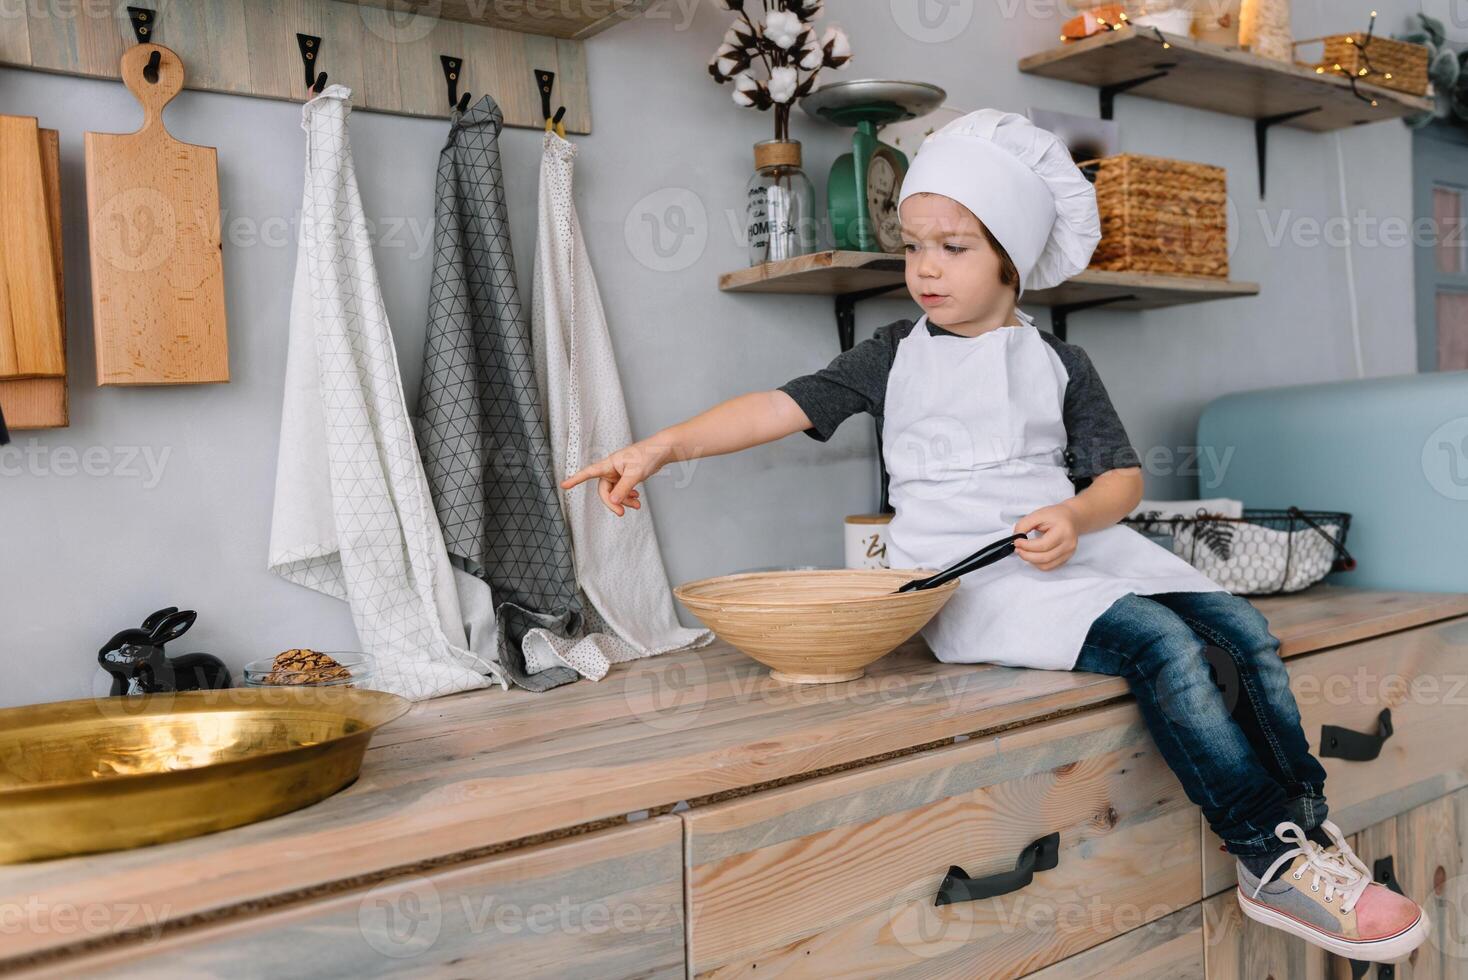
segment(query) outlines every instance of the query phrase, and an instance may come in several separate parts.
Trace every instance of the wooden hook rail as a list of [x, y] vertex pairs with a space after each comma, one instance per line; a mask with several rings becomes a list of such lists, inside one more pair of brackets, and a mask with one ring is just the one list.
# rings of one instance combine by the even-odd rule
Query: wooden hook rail
[[[189, 89], [299, 101], [308, 95], [297, 34], [320, 39], [320, 47], [329, 49], [331, 82], [351, 88], [356, 108], [414, 116], [448, 117], [440, 55], [448, 51], [461, 61], [462, 78], [473, 84], [474, 93], [489, 93], [501, 107], [506, 125], [542, 129], [545, 123], [539, 91], [526, 82], [532, 69], [553, 70], [567, 111], [563, 121], [568, 132], [586, 134], [592, 126], [583, 42], [431, 17], [339, 0], [287, 0], [270, 4], [232, 0], [193, 0], [162, 5], [149, 19], [147, 39], [176, 51], [187, 66]], [[122, 52], [135, 43], [136, 13], [94, 4], [78, 5], [76, 17], [56, 18], [44, 4], [25, 4], [0, 34], [0, 64], [96, 78], [117, 78]]]

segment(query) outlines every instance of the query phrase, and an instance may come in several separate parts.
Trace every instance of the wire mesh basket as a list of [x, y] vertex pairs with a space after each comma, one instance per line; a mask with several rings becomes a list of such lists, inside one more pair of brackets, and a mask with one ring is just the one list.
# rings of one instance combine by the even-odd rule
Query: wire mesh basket
[[1199, 510], [1194, 517], [1164, 516], [1158, 512], [1144, 512], [1120, 522], [1156, 540], [1234, 594], [1258, 596], [1297, 592], [1322, 580], [1328, 573], [1352, 570], [1356, 563], [1344, 546], [1352, 515], [1344, 512], [1306, 511], [1293, 507], [1283, 510], [1245, 509], [1240, 517], [1227, 517]]

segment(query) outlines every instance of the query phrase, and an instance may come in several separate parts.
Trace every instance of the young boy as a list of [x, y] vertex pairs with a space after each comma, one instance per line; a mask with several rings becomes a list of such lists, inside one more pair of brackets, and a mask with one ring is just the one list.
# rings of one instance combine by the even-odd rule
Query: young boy
[[[819, 371], [771, 391], [742, 395], [619, 451], [566, 479], [565, 490], [595, 478], [603, 502], [618, 516], [641, 506], [637, 485], [670, 461], [734, 452], [801, 431], [825, 441], [845, 418], [862, 411], [878, 418], [894, 514], [888, 531], [892, 568], [943, 568], [999, 536], [1040, 532], [1015, 543], [1020, 561], [1003, 561], [970, 574], [922, 635], [940, 660], [1099, 672], [1126, 677], [1162, 756], [1238, 862], [1239, 900], [1245, 914], [1354, 960], [1385, 961], [1403, 958], [1426, 938], [1430, 922], [1416, 903], [1376, 883], [1327, 816], [1323, 768], [1310, 754], [1275, 638], [1260, 613], [1166, 550], [1117, 522], [1138, 504], [1144, 487], [1139, 462], [1098, 376], [1082, 350], [1039, 331], [1016, 304], [1024, 288], [1052, 287], [1086, 268], [1100, 235], [1094, 191], [1059, 140], [1017, 115], [984, 109], [956, 121], [924, 141], [899, 197], [908, 289], [926, 315], [890, 324]], [[1211, 674], [1209, 653], [1239, 698], [1232, 710]]]

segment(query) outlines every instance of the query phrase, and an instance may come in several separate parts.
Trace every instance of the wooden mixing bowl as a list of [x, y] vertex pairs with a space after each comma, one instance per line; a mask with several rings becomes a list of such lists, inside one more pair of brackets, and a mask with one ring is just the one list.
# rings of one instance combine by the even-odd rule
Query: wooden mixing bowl
[[770, 669], [773, 678], [794, 683], [829, 683], [860, 678], [865, 668], [912, 637], [935, 615], [959, 587], [957, 578], [934, 589], [893, 594], [902, 584], [934, 573], [915, 569], [833, 569], [743, 573], [695, 581], [675, 588], [675, 595], [720, 638]]

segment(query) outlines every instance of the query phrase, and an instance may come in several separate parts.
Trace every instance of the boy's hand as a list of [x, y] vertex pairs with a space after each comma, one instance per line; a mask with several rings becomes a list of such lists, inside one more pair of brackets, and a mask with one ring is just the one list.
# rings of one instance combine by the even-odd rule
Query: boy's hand
[[1040, 537], [1019, 539], [1015, 543], [1016, 553], [1040, 570], [1051, 570], [1065, 563], [1075, 552], [1078, 537], [1074, 512], [1063, 503], [1040, 508], [1025, 517], [1015, 525], [1014, 533], [1025, 533], [1038, 528], [1042, 533]]
[[669, 447], [634, 443], [584, 468], [561, 483], [561, 489], [569, 490], [590, 479], [598, 479], [598, 492], [604, 504], [619, 517], [625, 515], [625, 507], [640, 509], [640, 497], [636, 485], [659, 471], [669, 456]]

